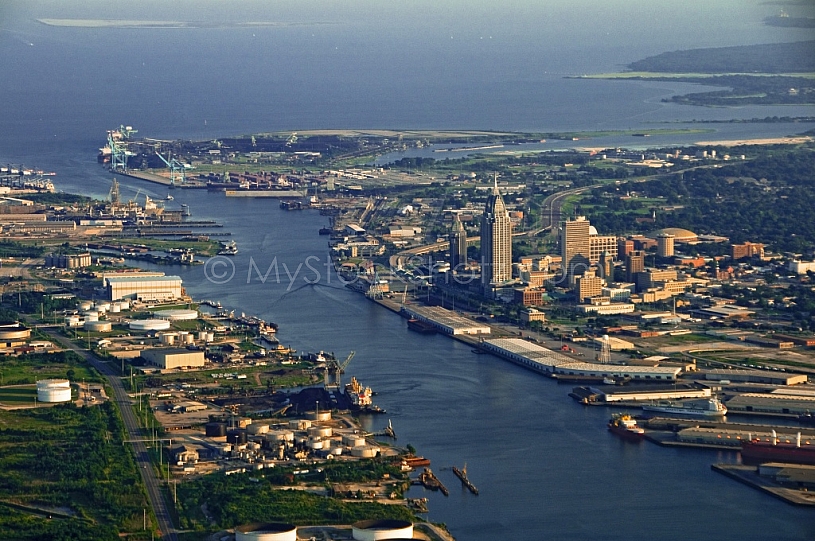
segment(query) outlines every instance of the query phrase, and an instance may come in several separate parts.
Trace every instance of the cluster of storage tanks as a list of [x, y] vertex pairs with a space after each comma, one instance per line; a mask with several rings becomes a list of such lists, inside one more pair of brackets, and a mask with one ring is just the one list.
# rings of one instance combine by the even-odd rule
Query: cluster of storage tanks
[[195, 335], [192, 333], [184, 331], [180, 331], [178, 332], [165, 332], [159, 334], [159, 340], [161, 345], [168, 346], [178, 345], [181, 346], [193, 345], [195, 341]]
[[[289, 420], [287, 424], [271, 427], [268, 423], [247, 421], [242, 419], [236, 428], [227, 429], [227, 422], [211, 422], [206, 424], [205, 433], [207, 437], [225, 440], [221, 453], [254, 462], [264, 459], [270, 452], [272, 459], [282, 460], [287, 457], [302, 458], [313, 456], [324, 458], [331, 458], [346, 454], [360, 458], [374, 458], [381, 452], [378, 446], [369, 444], [363, 435], [349, 430], [337, 431], [332, 426], [316, 425], [312, 420], [302, 419]], [[326, 412], [328, 417], [330, 421], [330, 413]]]
[[130, 309], [130, 305], [129, 301], [122, 301], [93, 303], [89, 301], [84, 301], [78, 306], [82, 315], [72, 315], [66, 316], [65, 321], [66, 326], [70, 328], [82, 328], [85, 330], [95, 332], [108, 332], [112, 330], [111, 322], [100, 320], [101, 317], [108, 313], [116, 314]]

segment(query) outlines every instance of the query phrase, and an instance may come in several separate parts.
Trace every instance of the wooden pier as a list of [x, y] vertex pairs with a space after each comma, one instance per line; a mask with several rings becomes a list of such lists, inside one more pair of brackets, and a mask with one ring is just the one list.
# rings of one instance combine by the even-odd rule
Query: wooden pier
[[461, 469], [454, 466], [452, 468], [453, 473], [459, 478], [463, 486], [465, 486], [469, 491], [475, 495], [478, 495], [479, 493], [478, 489], [468, 480], [466, 469], [466, 465]]
[[426, 488], [433, 490], [440, 490], [444, 496], [449, 496], [449, 490], [441, 482], [429, 468], [425, 468], [418, 478], [418, 482]]

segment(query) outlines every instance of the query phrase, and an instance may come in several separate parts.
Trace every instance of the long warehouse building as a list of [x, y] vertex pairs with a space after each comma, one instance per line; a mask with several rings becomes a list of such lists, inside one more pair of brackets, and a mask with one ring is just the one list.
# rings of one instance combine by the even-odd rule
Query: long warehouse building
[[136, 276], [107, 276], [104, 280], [109, 300], [114, 301], [122, 299], [135, 299], [147, 301], [161, 301], [177, 299], [182, 297], [182, 279], [178, 276], [156, 276], [152, 277]]
[[678, 367], [667, 367], [633, 366], [580, 362], [560, 353], [519, 338], [498, 339], [486, 340], [480, 344], [485, 350], [516, 363], [541, 373], [548, 374], [560, 374], [582, 376], [632, 378], [632, 380], [647, 381], [675, 381], [682, 369]]

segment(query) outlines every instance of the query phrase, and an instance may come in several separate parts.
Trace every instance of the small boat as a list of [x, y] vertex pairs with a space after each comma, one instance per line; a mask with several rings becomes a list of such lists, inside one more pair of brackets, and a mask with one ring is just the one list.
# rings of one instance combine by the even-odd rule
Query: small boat
[[644, 439], [645, 435], [644, 429], [638, 426], [636, 420], [632, 418], [629, 414], [617, 413], [619, 414], [613, 414], [611, 419], [608, 424], [608, 430], [613, 433], [625, 439], [633, 441], [640, 441]]
[[170, 194], [168, 194], [165, 199], [166, 201], [170, 201], [174, 200], [174, 197]]

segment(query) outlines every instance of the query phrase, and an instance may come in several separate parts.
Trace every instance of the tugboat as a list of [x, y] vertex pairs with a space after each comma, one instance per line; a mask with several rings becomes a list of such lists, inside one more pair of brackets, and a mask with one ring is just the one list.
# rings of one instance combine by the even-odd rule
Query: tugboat
[[644, 429], [638, 426], [636, 421], [628, 414], [617, 413], [619, 414], [613, 414], [611, 419], [608, 424], [608, 430], [613, 433], [625, 439], [632, 441], [641, 441], [644, 439], [645, 435]]

